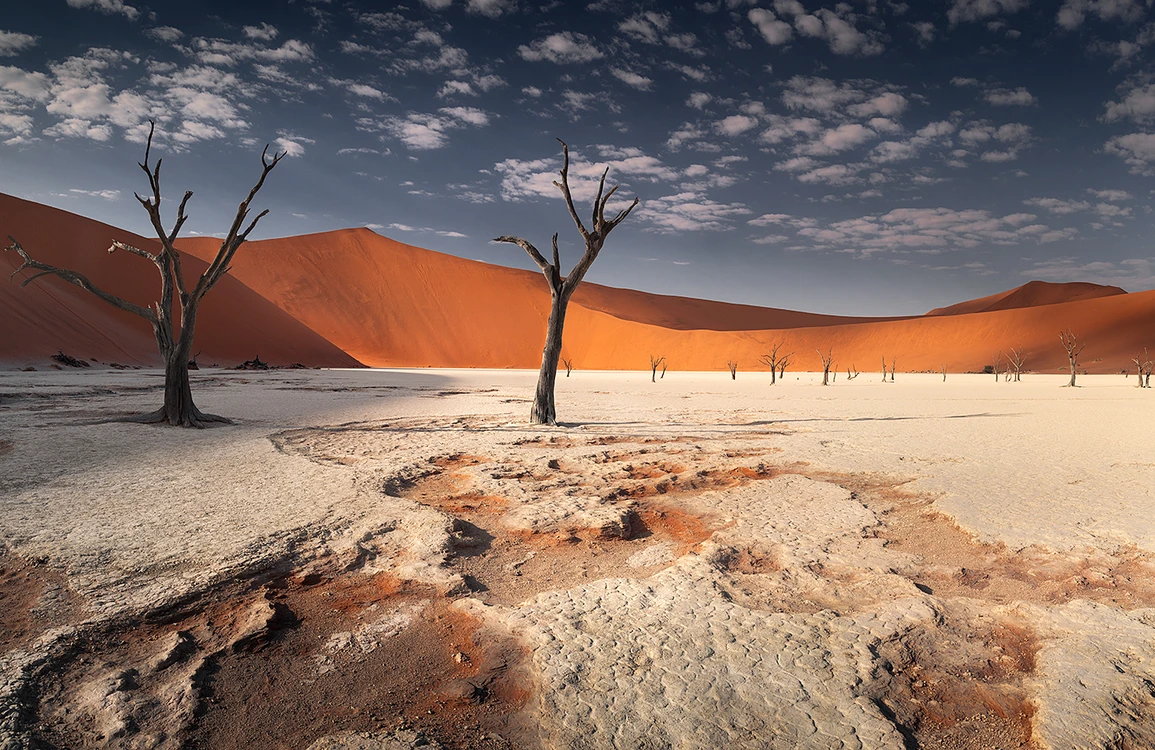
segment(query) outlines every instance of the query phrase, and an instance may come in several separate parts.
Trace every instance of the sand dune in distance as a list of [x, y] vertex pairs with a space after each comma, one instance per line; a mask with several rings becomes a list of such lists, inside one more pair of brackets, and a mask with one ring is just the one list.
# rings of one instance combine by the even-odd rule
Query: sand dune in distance
[[[550, 296], [539, 273], [476, 262], [400, 243], [363, 228], [246, 243], [237, 256], [231, 273], [212, 292], [202, 307], [195, 347], [204, 363], [234, 364], [257, 355], [275, 364], [354, 366], [535, 368], [539, 365]], [[1155, 291], [1128, 294], [1113, 286], [1032, 282], [1016, 289], [906, 318], [850, 318], [667, 296], [589, 284], [580, 287], [569, 309], [563, 354], [579, 369], [646, 369], [650, 355], [664, 356], [673, 370], [723, 370], [727, 360], [737, 360], [741, 371], [765, 369], [758, 359], [776, 341], [796, 354], [792, 369], [821, 369], [817, 350], [832, 349], [838, 370], [878, 371], [882, 357], [897, 357], [899, 371], [980, 371], [999, 351], [1021, 346], [1028, 352], [1028, 369], [1053, 372], [1067, 366], [1057, 331], [1072, 327], [1088, 344], [1080, 363], [1091, 372], [1119, 372], [1144, 345], [1155, 351]], [[18, 283], [0, 283], [0, 361], [10, 364], [43, 362], [59, 348], [74, 356], [128, 364], [158, 364], [158, 355], [148, 325], [55, 278], [44, 278], [22, 289]], [[158, 293], [156, 270], [143, 258], [105, 252], [113, 238], [153, 250], [156, 243], [81, 216], [0, 194], [0, 234], [15, 235], [36, 258], [85, 273], [97, 284], [140, 304], [151, 304]], [[181, 239], [187, 276], [199, 274], [220, 243], [212, 238]], [[3, 260], [13, 270], [19, 261], [11, 252]]]
[[[14, 252], [4, 252], [0, 265], [4, 278], [0, 282], [0, 361], [11, 363], [42, 363], [59, 349], [78, 358], [150, 366], [161, 363], [150, 325], [137, 316], [119, 310], [57, 277], [43, 277], [22, 288], [18, 278], [10, 282], [6, 278], [21, 262]], [[106, 253], [114, 238], [154, 253], [158, 242], [64, 211], [0, 193], [0, 237], [14, 236], [35, 259], [85, 274], [95, 285], [143, 306], [150, 306], [159, 296], [158, 270], [146, 259], [124, 253]], [[233, 365], [256, 356], [275, 364], [301, 363], [322, 366], [357, 366], [357, 361], [236, 279], [226, 276], [208, 295], [200, 308], [193, 353], [201, 351], [200, 362]], [[195, 257], [184, 261], [185, 277], [194, 281], [207, 265]]]
[[[1067, 364], [1056, 333], [1071, 326], [1089, 342], [1081, 363], [1092, 372], [1120, 371], [1143, 345], [1155, 346], [1155, 291], [1127, 295], [1116, 288], [1085, 284], [1059, 285], [1036, 282], [975, 302], [993, 311], [953, 315], [947, 307], [927, 316], [891, 319], [846, 318], [655, 295], [588, 284], [578, 288], [567, 317], [564, 355], [583, 369], [645, 369], [650, 354], [666, 356], [671, 369], [720, 370], [732, 358], [745, 370], [762, 369], [757, 360], [774, 341], [797, 353], [795, 369], [821, 369], [816, 349], [832, 348], [839, 369], [878, 370], [882, 356], [897, 357], [900, 370], [978, 371], [993, 361], [997, 350], [1024, 346], [1031, 370], [1053, 371]], [[238, 256], [232, 272], [252, 288], [361, 361], [372, 366], [493, 367], [532, 368], [538, 366], [550, 296], [538, 273], [490, 265], [422, 249], [379, 236], [366, 228], [330, 232], [249, 243]], [[216, 249], [210, 240], [193, 238], [180, 245], [203, 259]], [[1012, 304], [1031, 306], [997, 310]]]

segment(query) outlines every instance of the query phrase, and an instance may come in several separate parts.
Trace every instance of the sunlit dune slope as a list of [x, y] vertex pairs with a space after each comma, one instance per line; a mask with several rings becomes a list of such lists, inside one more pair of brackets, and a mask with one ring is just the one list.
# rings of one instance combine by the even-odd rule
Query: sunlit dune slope
[[1126, 290], [1113, 286], [1107, 286], [1084, 282], [1054, 283], [1035, 280], [1027, 283], [1019, 287], [992, 295], [929, 311], [927, 316], [944, 315], [954, 315], [1047, 305], [1126, 294]]
[[[43, 277], [21, 289], [18, 278], [10, 282], [7, 277], [21, 263], [15, 252], [4, 252], [0, 267], [4, 277], [0, 283], [0, 362], [42, 364], [58, 350], [79, 358], [127, 364], [155, 365], [160, 362], [155, 340], [148, 322], [116, 309], [88, 293], [56, 277]], [[87, 218], [0, 193], [0, 237], [14, 236], [35, 259], [83, 273], [97, 286], [141, 305], [150, 306], [159, 296], [158, 270], [146, 259], [120, 252], [110, 255], [106, 252], [114, 238], [155, 253], [157, 243]], [[299, 363], [321, 366], [357, 366], [356, 360], [236, 279], [225, 276], [201, 304], [194, 347], [203, 363], [235, 364], [256, 356], [275, 364]], [[187, 257], [183, 266], [190, 285], [207, 265], [196, 257]]]
[[[1045, 298], [1053, 302], [989, 312], [896, 319], [848, 319], [647, 294], [590, 285], [579, 289], [568, 313], [564, 354], [579, 369], [645, 369], [650, 354], [665, 356], [671, 368], [689, 370], [723, 369], [727, 359], [737, 359], [741, 370], [763, 369], [757, 361], [771, 343], [781, 341], [796, 355], [795, 369], [820, 369], [817, 349], [833, 348], [838, 369], [878, 370], [882, 356], [897, 356], [899, 370], [982, 370], [1000, 349], [1023, 346], [1029, 354], [1029, 369], [1052, 371], [1067, 364], [1056, 333], [1070, 326], [1089, 343], [1081, 362], [1092, 372], [1119, 371], [1144, 344], [1155, 348], [1155, 291], [1058, 302], [1063, 285], [1033, 285], [987, 299], [986, 308], [1021, 293], [1018, 305]], [[471, 261], [399, 243], [363, 228], [249, 243], [238, 256], [232, 272], [246, 284], [361, 361], [374, 366], [534, 367], [538, 366], [550, 296], [539, 274]], [[205, 258], [215, 249], [210, 239], [188, 239], [180, 246]], [[1085, 285], [1075, 285], [1073, 292], [1086, 295]]]

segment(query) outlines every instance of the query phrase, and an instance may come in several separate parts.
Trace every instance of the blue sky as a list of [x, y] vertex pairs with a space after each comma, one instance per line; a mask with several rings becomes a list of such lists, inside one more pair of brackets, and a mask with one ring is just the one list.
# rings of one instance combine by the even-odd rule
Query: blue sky
[[575, 198], [589, 200], [606, 165], [624, 201], [638, 194], [642, 205], [612, 237], [587, 279], [657, 292], [843, 314], [911, 314], [1033, 280], [1112, 282], [1132, 291], [1155, 288], [1151, 198], [1155, 183], [1155, 17], [1149, 0], [942, 0], [938, 2], [741, 0], [665, 3], [462, 0], [145, 3], [134, 0], [47, 0], [6, 8], [0, 23], [0, 190], [148, 234], [146, 218], [131, 193], [147, 187], [138, 168], [149, 116], [157, 120], [170, 210], [184, 189], [195, 190], [187, 233], [221, 233], [259, 169], [258, 153], [267, 141], [289, 153], [258, 200], [271, 209], [255, 238], [364, 226], [406, 242], [474, 259], [533, 268], [521, 250], [487, 240], [511, 232], [545, 246], [554, 230], [561, 233], [564, 262], [577, 260], [577, 236], [552, 181], [561, 159], [555, 136], [570, 142]]

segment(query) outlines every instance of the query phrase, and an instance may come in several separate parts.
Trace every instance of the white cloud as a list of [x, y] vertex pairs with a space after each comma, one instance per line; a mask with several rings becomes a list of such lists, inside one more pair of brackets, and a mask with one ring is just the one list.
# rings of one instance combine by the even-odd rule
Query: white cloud
[[653, 82], [651, 79], [641, 75], [615, 67], [610, 69], [611, 74], [631, 87], [641, 90], [649, 90]]
[[277, 150], [283, 152], [289, 157], [298, 158], [304, 155], [305, 151], [305, 144], [313, 145], [316, 142], [314, 140], [282, 131], [273, 143]]
[[1119, 202], [1133, 200], [1133, 195], [1126, 191], [1115, 189], [1106, 189], [1100, 190], [1089, 188], [1088, 192], [1094, 195], [1102, 201], [1113, 202]]
[[1113, 122], [1123, 119], [1130, 119], [1136, 122], [1145, 123], [1155, 120], [1155, 84], [1148, 84], [1144, 85], [1135, 85], [1127, 91], [1120, 101], [1108, 103], [1103, 119], [1108, 122]]
[[491, 18], [497, 18], [504, 14], [512, 11], [516, 6], [515, 0], [468, 0], [466, 4], [466, 9], [469, 13], [483, 16]]
[[696, 109], [702, 109], [714, 99], [711, 94], [703, 92], [692, 92], [686, 102], [687, 105]]
[[768, 44], [776, 46], [785, 44], [791, 40], [793, 32], [790, 24], [777, 18], [772, 11], [760, 8], [756, 8], [749, 11], [747, 15], [748, 19], [758, 30]]
[[559, 64], [578, 63], [588, 62], [603, 57], [603, 53], [596, 48], [588, 37], [582, 34], [566, 31], [552, 34], [529, 45], [521, 45], [518, 49], [520, 56], [527, 61], [547, 61]]
[[992, 89], [984, 92], [984, 97], [988, 103], [997, 106], [1033, 106], [1037, 105], [1037, 99], [1026, 88], [1020, 87], [1015, 89], [1001, 88]]
[[111, 15], [122, 15], [131, 20], [135, 21], [140, 15], [137, 9], [124, 3], [123, 0], [66, 0], [69, 7], [80, 9], [93, 9]]
[[106, 189], [102, 190], [69, 189], [70, 193], [100, 198], [109, 201], [114, 201], [118, 199], [121, 194], [119, 190]]
[[379, 121], [364, 119], [359, 121], [361, 129], [370, 130], [384, 129], [394, 137], [400, 140], [411, 150], [417, 151], [439, 149], [448, 143], [449, 132], [462, 127], [471, 126], [481, 127], [489, 124], [489, 115], [480, 109], [468, 107], [447, 107], [439, 110], [439, 114], [425, 113], [410, 113], [404, 117], [391, 116]]
[[10, 57], [15, 56], [21, 52], [36, 45], [38, 38], [29, 34], [14, 32], [0, 30], [0, 57]]
[[0, 66], [0, 90], [5, 90], [13, 92], [27, 99], [38, 101], [44, 101], [49, 98], [50, 86], [50, 80], [45, 74], [37, 72], [29, 72], [18, 68], [7, 66]]
[[619, 31], [635, 39], [652, 44], [660, 44], [664, 33], [670, 25], [671, 17], [664, 13], [650, 11], [643, 13], [637, 14], [621, 22], [618, 27]]
[[734, 136], [743, 133], [752, 129], [758, 125], [758, 120], [753, 117], [742, 115], [732, 115], [721, 120], [715, 123], [715, 128], [718, 133], [727, 136]]
[[818, 156], [828, 155], [848, 150], [861, 145], [877, 137], [875, 132], [857, 123], [848, 123], [827, 130], [816, 140], [806, 144], [802, 144], [796, 149], [796, 153]]
[[241, 31], [247, 38], [252, 39], [266, 41], [270, 41], [274, 39], [278, 36], [278, 32], [277, 28], [267, 23], [262, 22], [259, 26], [244, 26]]
[[1119, 156], [1123, 159], [1133, 173], [1148, 176], [1155, 176], [1155, 133], [1136, 132], [1111, 138], [1105, 145], [1105, 152]]
[[182, 31], [174, 27], [168, 26], [161, 26], [151, 28], [146, 30], [145, 34], [161, 42], [172, 43], [182, 38], [184, 35]]
[[1128, 23], [1134, 23], [1142, 19], [1145, 12], [1143, 4], [1135, 0], [1065, 0], [1056, 17], [1057, 24], [1067, 29], [1075, 29], [1083, 24], [1088, 14], [1096, 15], [1101, 21], [1111, 21], [1116, 20]]
[[[809, 14], [798, 0], [774, 0], [775, 11], [785, 17], [792, 17], [794, 30], [801, 36], [824, 39], [833, 53], [841, 55], [860, 55], [867, 56], [880, 54], [884, 49], [882, 35], [873, 30], [863, 31], [857, 28], [858, 17], [848, 4], [838, 4], [834, 10], [823, 8]], [[789, 42], [789, 36], [777, 25], [785, 22], [777, 20], [773, 13], [757, 9], [748, 13], [751, 19], [771, 44]], [[782, 40], [775, 42], [771, 40], [771, 34]], [[757, 12], [762, 24], [754, 19]]]
[[947, 13], [949, 21], [953, 25], [963, 22], [971, 22], [1006, 14], [1016, 13], [1028, 7], [1030, 0], [952, 0], [951, 6]]

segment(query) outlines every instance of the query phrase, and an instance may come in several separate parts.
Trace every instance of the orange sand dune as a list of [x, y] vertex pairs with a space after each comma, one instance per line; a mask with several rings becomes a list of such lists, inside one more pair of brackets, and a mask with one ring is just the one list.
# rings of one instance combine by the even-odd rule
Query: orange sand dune
[[[42, 277], [22, 289], [17, 281], [0, 280], [0, 362], [41, 365], [58, 350], [79, 358], [127, 364], [157, 365], [160, 359], [149, 323], [110, 306], [86, 292], [57, 278]], [[84, 217], [0, 193], [0, 237], [14, 236], [35, 259], [84, 273], [97, 286], [142, 305], [150, 305], [160, 294], [156, 268], [148, 260], [118, 252], [110, 257], [106, 251], [113, 238], [155, 252], [158, 243]], [[201, 363], [235, 364], [257, 355], [273, 364], [301, 363], [322, 366], [358, 366], [356, 360], [234, 278], [226, 277], [208, 294], [200, 309], [194, 351], [201, 351]], [[184, 268], [187, 277], [194, 280], [207, 266], [197, 258], [186, 258]], [[4, 252], [0, 267], [6, 278], [21, 262], [14, 252]]]
[[[997, 350], [1023, 345], [1031, 370], [1051, 371], [1067, 364], [1056, 333], [1069, 326], [1090, 342], [1081, 362], [1091, 371], [1119, 371], [1144, 344], [1155, 348], [1155, 291], [1058, 303], [1056, 292], [1067, 286], [1038, 283], [1016, 298], [1023, 305], [1034, 299], [1055, 299], [1049, 304], [978, 313], [898, 319], [850, 319], [661, 296], [597, 286], [579, 288], [568, 313], [564, 355], [583, 369], [643, 369], [650, 355], [665, 355], [674, 370], [723, 370], [727, 359], [737, 359], [741, 369], [760, 369], [758, 358], [772, 342], [782, 341], [797, 354], [795, 369], [821, 369], [815, 349], [832, 347], [839, 368], [877, 369], [882, 356], [898, 356], [900, 370], [937, 370], [944, 363], [951, 372], [978, 370], [993, 360]], [[549, 299], [544, 280], [535, 273], [471, 261], [406, 245], [361, 228], [250, 243], [234, 264], [234, 275], [361, 361], [374, 366], [535, 367], [539, 364]], [[215, 248], [209, 239], [189, 239], [180, 245], [195, 256], [208, 257]], [[753, 322], [745, 331], [739, 328], [744, 314]], [[995, 295], [1004, 300], [1022, 290]]]
[[1126, 290], [1113, 286], [1107, 286], [1083, 282], [1053, 283], [1035, 280], [1027, 283], [1019, 287], [989, 296], [929, 311], [927, 316], [942, 315], [953, 315], [1047, 305], [1126, 294]]

